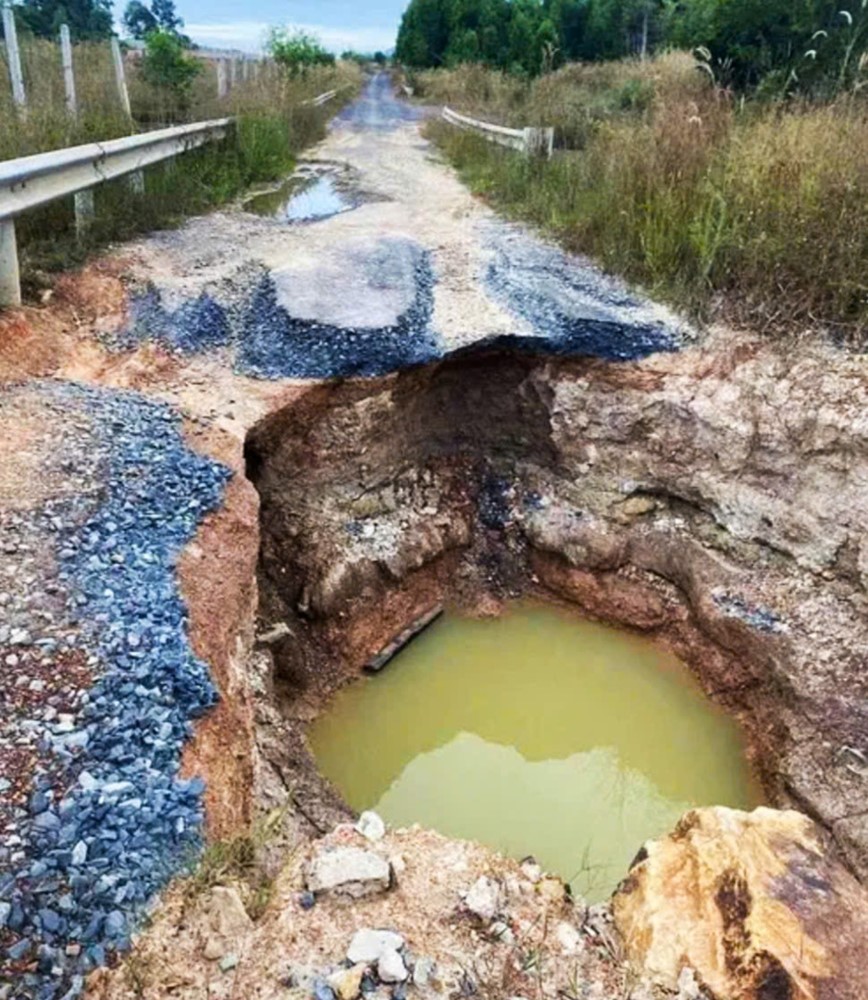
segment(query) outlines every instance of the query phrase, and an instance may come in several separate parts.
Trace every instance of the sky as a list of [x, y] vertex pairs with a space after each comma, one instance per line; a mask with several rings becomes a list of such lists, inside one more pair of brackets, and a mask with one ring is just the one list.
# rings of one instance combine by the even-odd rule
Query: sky
[[[252, 52], [260, 50], [264, 34], [270, 25], [286, 25], [302, 28], [317, 35], [325, 46], [335, 52], [351, 49], [366, 52], [389, 49], [393, 47], [400, 17], [409, 0], [247, 0], [246, 4], [234, 0], [176, 0], [177, 9], [186, 22], [185, 32], [198, 44], [219, 48], [234, 48]], [[118, 8], [121, 13], [126, 2], [118, 2]]]

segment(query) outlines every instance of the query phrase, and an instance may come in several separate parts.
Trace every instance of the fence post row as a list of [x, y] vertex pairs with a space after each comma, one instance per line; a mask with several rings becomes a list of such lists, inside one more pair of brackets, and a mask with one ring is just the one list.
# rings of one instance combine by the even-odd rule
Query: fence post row
[[17, 34], [13, 10], [8, 6], [2, 6], [1, 12], [7, 51], [13, 99], [22, 117], [26, 117], [27, 105]]

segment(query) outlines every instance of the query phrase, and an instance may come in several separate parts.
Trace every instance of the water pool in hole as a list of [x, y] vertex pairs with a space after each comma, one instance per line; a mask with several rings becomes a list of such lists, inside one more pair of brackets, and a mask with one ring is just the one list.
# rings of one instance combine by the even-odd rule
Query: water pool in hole
[[758, 785], [747, 762], [741, 735], [734, 721], [708, 700], [684, 663], [645, 638], [577, 618], [555, 607], [518, 605], [499, 619], [477, 620], [446, 614], [402, 651], [380, 673], [343, 688], [310, 728], [311, 744], [321, 770], [355, 810], [374, 809], [393, 827], [419, 823], [449, 836], [477, 840], [517, 859], [532, 854], [544, 868], [569, 880], [575, 892], [594, 902], [609, 897], [644, 841], [670, 831], [686, 809], [709, 804], [751, 809], [762, 801]]

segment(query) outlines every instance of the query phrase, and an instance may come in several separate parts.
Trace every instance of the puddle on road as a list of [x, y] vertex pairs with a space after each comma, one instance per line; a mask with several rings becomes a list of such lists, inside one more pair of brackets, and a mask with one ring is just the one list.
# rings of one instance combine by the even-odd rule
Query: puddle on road
[[736, 724], [708, 700], [684, 665], [646, 639], [579, 619], [553, 608], [521, 605], [500, 619], [479, 621], [446, 615], [398, 655], [380, 674], [343, 689], [311, 728], [311, 743], [321, 770], [357, 811], [372, 807], [395, 827], [417, 822], [451, 836], [475, 839], [518, 859], [532, 853], [545, 868], [571, 881], [574, 891], [595, 902], [609, 897], [644, 841], [668, 832], [688, 807], [717, 804], [749, 809], [762, 802], [759, 787], [747, 764]]
[[325, 219], [354, 208], [355, 204], [346, 193], [339, 190], [333, 177], [325, 174], [317, 177], [303, 178], [293, 177], [277, 190], [254, 196], [245, 202], [245, 210], [287, 222], [307, 222]]

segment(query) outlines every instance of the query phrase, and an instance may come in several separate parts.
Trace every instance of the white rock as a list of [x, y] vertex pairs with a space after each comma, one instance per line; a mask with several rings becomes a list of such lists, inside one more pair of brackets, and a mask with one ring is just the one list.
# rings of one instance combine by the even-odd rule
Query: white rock
[[511, 946], [515, 943], [515, 935], [507, 923], [503, 921], [496, 921], [490, 925], [489, 931], [492, 937], [501, 943], [506, 945]]
[[391, 949], [384, 952], [380, 957], [377, 963], [377, 973], [381, 981], [385, 983], [397, 983], [404, 982], [408, 977], [408, 972], [402, 958], [397, 951]]
[[385, 824], [381, 818], [376, 812], [370, 811], [365, 811], [360, 816], [355, 828], [360, 833], [369, 841], [376, 842], [380, 840], [385, 836], [386, 830]]
[[237, 890], [232, 887], [214, 886], [203, 903], [208, 925], [203, 947], [203, 955], [210, 960], [216, 960], [224, 956], [238, 945], [253, 925]]
[[556, 937], [562, 952], [567, 955], [574, 955], [580, 950], [582, 942], [579, 932], [573, 925], [565, 922], [560, 922], [557, 926], [555, 932]]
[[400, 934], [387, 930], [365, 928], [356, 932], [347, 951], [347, 959], [353, 964], [378, 962], [381, 956], [388, 951], [397, 952], [404, 944], [404, 939]]
[[465, 899], [465, 905], [469, 911], [484, 920], [492, 920], [497, 914], [500, 908], [501, 890], [499, 883], [487, 876], [481, 876], [473, 885], [467, 893]]
[[387, 890], [390, 886], [392, 873], [389, 863], [377, 854], [355, 847], [339, 847], [322, 851], [311, 861], [307, 876], [307, 888], [312, 892], [332, 892], [357, 898], [370, 894]]
[[521, 870], [525, 877], [535, 884], [539, 882], [543, 876], [543, 872], [540, 866], [532, 859], [528, 858], [521, 862]]
[[79, 840], [72, 849], [71, 856], [72, 864], [78, 866], [83, 864], [86, 860], [88, 852], [88, 846], [84, 841]]
[[415, 963], [413, 970], [413, 981], [416, 986], [423, 987], [427, 987], [434, 973], [435, 964], [433, 960], [429, 958], [419, 958]]

